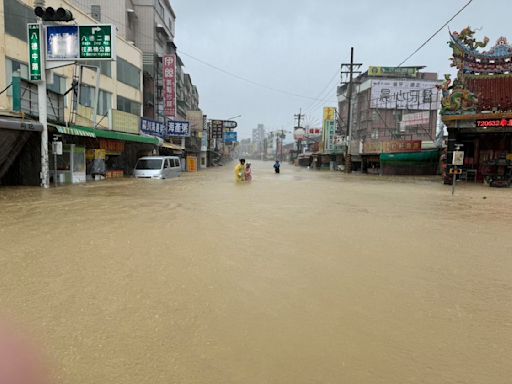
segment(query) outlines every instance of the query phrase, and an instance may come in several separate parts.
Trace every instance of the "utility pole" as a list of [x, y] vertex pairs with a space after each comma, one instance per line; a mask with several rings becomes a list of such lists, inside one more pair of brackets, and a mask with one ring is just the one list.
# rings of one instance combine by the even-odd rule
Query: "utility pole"
[[[300, 114], [296, 114], [295, 113], [294, 118], [297, 119], [297, 125], [295, 126], [295, 130], [302, 128], [301, 126], [301, 122], [305, 115], [301, 113], [303, 112], [302, 111], [300, 108], [299, 113]], [[301, 139], [297, 139], [297, 157], [298, 157], [301, 151], [301, 144], [302, 140]]]
[[[47, 104], [46, 68], [46, 59], [43, 54], [40, 64], [41, 80], [37, 85], [38, 95], [38, 105], [39, 121], [42, 125], [41, 140], [41, 170], [40, 174], [41, 184], [42, 188], [49, 188], [49, 162], [48, 145]], [[36, 1], [34, 5], [44, 7], [45, 5], [45, 0], [40, 0]], [[42, 18], [39, 18], [38, 22], [41, 26], [41, 31], [43, 28], [43, 22]], [[43, 43], [43, 47], [45, 47], [45, 43]], [[55, 179], [58, 175], [54, 175]]]
[[345, 156], [346, 164], [346, 172], [350, 174], [352, 170], [351, 155], [350, 147], [351, 149], [352, 127], [352, 108], [353, 86], [353, 78], [354, 74], [361, 74], [361, 71], [356, 71], [353, 69], [359, 69], [362, 65], [362, 63], [354, 63], [354, 49], [355, 48], [351, 47], [351, 56], [350, 63], [342, 63], [341, 68], [341, 76], [343, 80], [343, 75], [349, 75], [349, 82], [341, 82], [348, 86], [346, 98], [348, 102], [347, 110], [348, 114], [347, 119], [347, 141], [346, 158]]

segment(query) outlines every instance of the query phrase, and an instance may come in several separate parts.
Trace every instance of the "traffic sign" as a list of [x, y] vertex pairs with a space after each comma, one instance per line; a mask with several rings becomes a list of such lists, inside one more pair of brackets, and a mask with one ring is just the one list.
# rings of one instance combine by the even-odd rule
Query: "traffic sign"
[[115, 36], [114, 30], [111, 25], [90, 25], [88, 26], [79, 26], [80, 46], [80, 59], [94, 60], [103, 59], [109, 60], [114, 59], [113, 54], [113, 43]]
[[52, 25], [46, 27], [46, 40], [47, 44], [46, 51], [46, 58], [50, 61], [100, 60], [115, 60], [115, 51], [114, 47], [116, 38], [115, 29], [112, 25], [82, 25], [78, 26], [62, 25]]
[[458, 166], [462, 166], [464, 163], [464, 152], [462, 151], [454, 151], [453, 154], [453, 160], [452, 164]]
[[27, 25], [27, 30], [29, 45], [29, 77], [30, 81], [42, 81], [41, 58], [41, 31], [40, 24], [31, 23]]
[[237, 132], [225, 132], [224, 137], [224, 142], [227, 144], [232, 144], [238, 142], [237, 139]]

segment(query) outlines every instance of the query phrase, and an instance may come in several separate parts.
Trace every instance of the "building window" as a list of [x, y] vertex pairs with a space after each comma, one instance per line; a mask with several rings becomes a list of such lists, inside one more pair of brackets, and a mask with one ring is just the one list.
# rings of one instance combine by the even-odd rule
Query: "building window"
[[47, 84], [47, 89], [59, 94], [62, 95], [66, 92], [66, 78], [62, 76], [55, 74], [53, 76], [53, 83], [49, 84]]
[[[20, 70], [20, 77], [23, 79], [28, 80], [28, 66], [21, 62], [12, 59], [6, 58], [6, 83], [7, 85], [11, 84], [13, 75], [16, 71]], [[7, 89], [7, 95], [10, 96], [12, 95], [12, 88]]]
[[[98, 95], [97, 114], [102, 116], [106, 116], [112, 107], [112, 94], [106, 91], [100, 89]], [[94, 104], [95, 87], [83, 84], [80, 87], [80, 104], [86, 107], [92, 108]]]
[[128, 99], [121, 96], [117, 96], [117, 110], [118, 110], [133, 114], [137, 116], [140, 116], [141, 106], [141, 104], [137, 102]]
[[0, 16], [4, 19], [5, 25], [5, 33], [6, 33], [23, 41], [26, 42], [27, 38], [27, 23], [35, 23], [37, 20], [33, 8], [27, 6], [16, 0], [3, 0], [4, 6], [3, 14]]
[[91, 108], [93, 105], [94, 91], [94, 87], [88, 85], [82, 84], [80, 86], [80, 99], [79, 101], [82, 106], [89, 107]]
[[101, 22], [101, 5], [91, 5], [91, 17], [95, 19], [96, 21]]
[[112, 107], [112, 94], [106, 91], [102, 90], [99, 91], [98, 106], [98, 114], [104, 116], [106, 116]]
[[140, 73], [141, 73], [140, 69], [123, 59], [117, 56], [117, 80], [123, 83], [133, 87], [140, 90]]
[[[84, 61], [84, 65], [86, 65], [94, 67], [99, 67], [100, 69], [100, 73], [108, 77], [112, 77], [112, 65], [111, 61], [100, 60], [92, 61], [94, 60]], [[95, 68], [90, 68], [91, 70], [95, 70]]]
[[20, 62], [19, 61], [7, 58], [6, 61], [6, 67], [7, 81], [8, 85], [11, 82], [13, 73], [18, 70], [20, 71], [20, 77], [24, 79], [28, 79], [28, 68], [27, 64]]

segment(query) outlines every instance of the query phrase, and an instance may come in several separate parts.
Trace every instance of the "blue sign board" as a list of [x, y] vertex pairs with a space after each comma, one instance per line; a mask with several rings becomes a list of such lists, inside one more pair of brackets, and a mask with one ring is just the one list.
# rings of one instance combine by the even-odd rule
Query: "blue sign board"
[[47, 26], [46, 40], [47, 56], [47, 60], [74, 60], [79, 58], [79, 30], [78, 26], [59, 25], [57, 26]]
[[237, 132], [224, 132], [224, 142], [228, 144], [236, 143], [237, 141]]
[[170, 120], [168, 121], [167, 122], [167, 136], [170, 137], [189, 137], [190, 135], [190, 125], [188, 121], [174, 121]]
[[141, 133], [154, 136], [159, 137], [163, 139], [167, 137], [167, 131], [165, 123], [151, 120], [143, 118], [141, 118], [141, 125], [140, 129]]

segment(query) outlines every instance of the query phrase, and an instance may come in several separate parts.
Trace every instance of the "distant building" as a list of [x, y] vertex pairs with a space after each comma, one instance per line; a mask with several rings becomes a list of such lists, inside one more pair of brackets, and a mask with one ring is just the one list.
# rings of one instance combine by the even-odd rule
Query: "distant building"
[[250, 138], [246, 139], [242, 139], [240, 142], [239, 149], [239, 155], [245, 157], [246, 157], [251, 154], [252, 150], [252, 142]]
[[[420, 72], [425, 67], [370, 67], [368, 71], [355, 78], [352, 100], [351, 125], [351, 143], [350, 152], [352, 156], [353, 168], [365, 171], [369, 169], [376, 170], [381, 166], [380, 154], [386, 152], [387, 148], [394, 148], [398, 151], [409, 152], [413, 151], [420, 152], [423, 146], [432, 146], [436, 139], [437, 121], [438, 110], [440, 106], [441, 95], [436, 86], [440, 84], [437, 73]], [[348, 135], [348, 85], [341, 85], [337, 92], [338, 97], [339, 125], [342, 134]], [[407, 173], [433, 173], [435, 169], [427, 169], [422, 166], [416, 169], [403, 170]], [[393, 169], [391, 173], [402, 172]]]
[[266, 132], [263, 124], [258, 124], [256, 128], [252, 130], [252, 137], [253, 153], [258, 156], [260, 156], [265, 152], [265, 148]]

